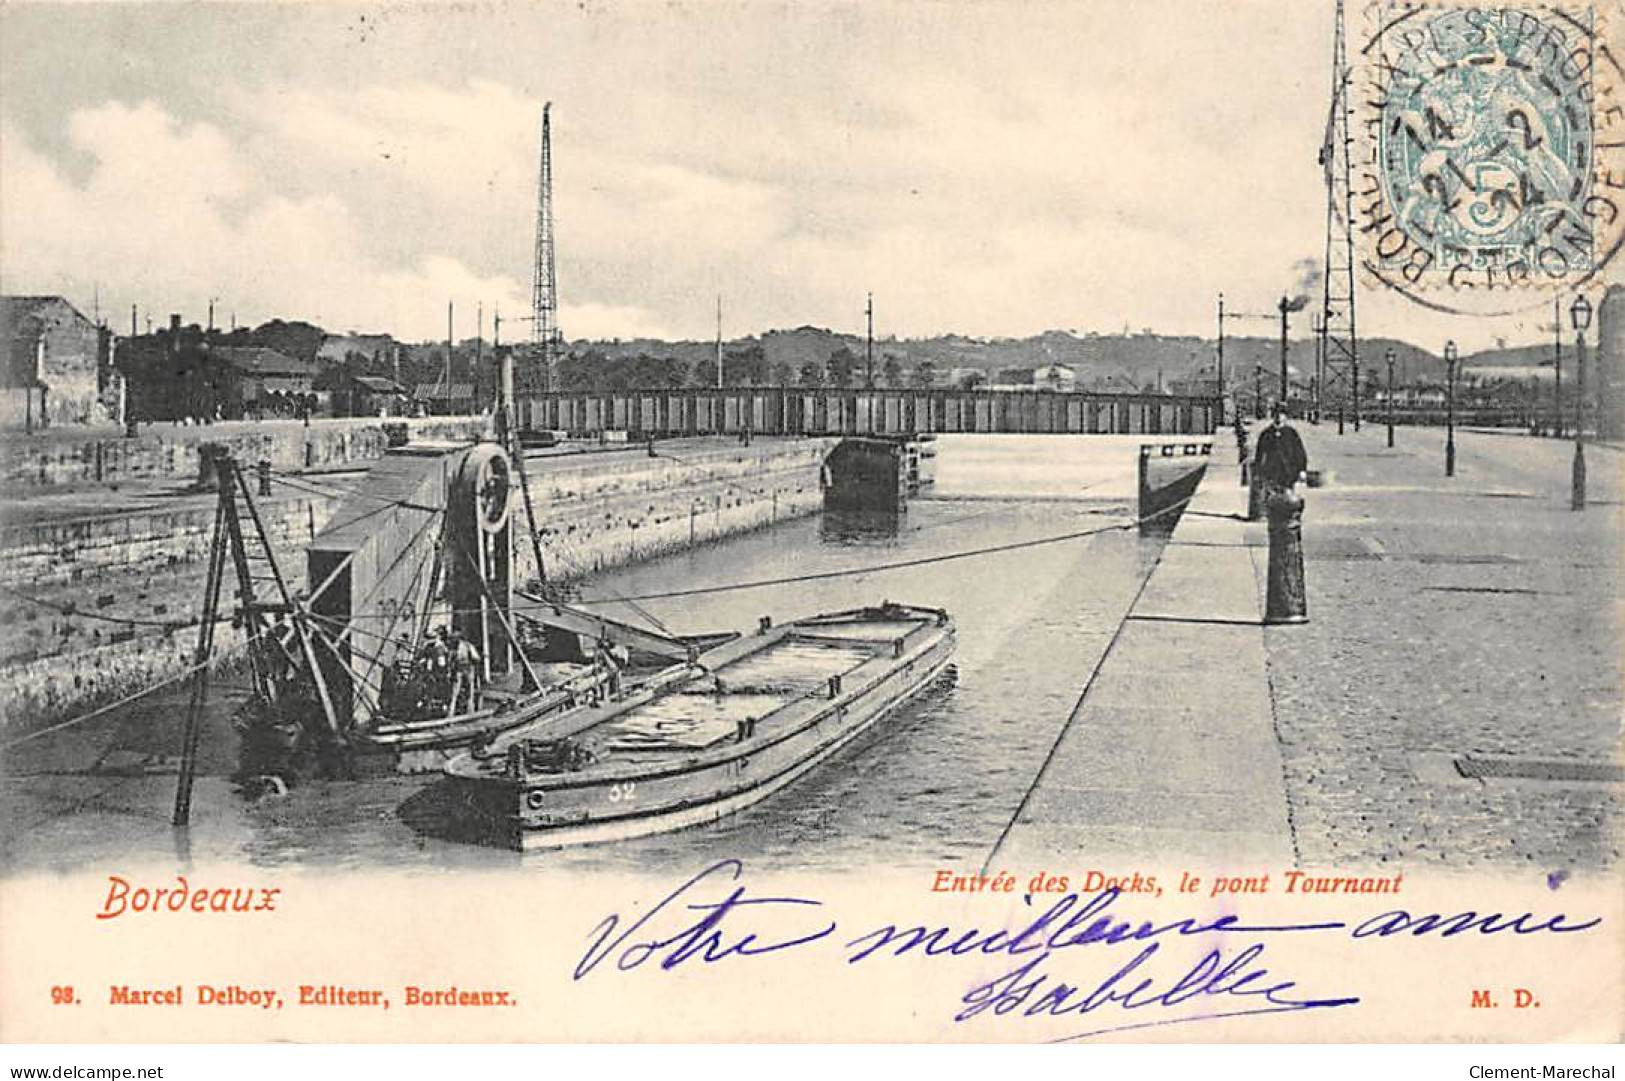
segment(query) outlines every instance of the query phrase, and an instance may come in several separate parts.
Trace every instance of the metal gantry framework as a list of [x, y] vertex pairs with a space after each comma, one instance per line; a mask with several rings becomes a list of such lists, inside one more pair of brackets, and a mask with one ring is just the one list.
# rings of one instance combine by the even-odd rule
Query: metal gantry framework
[[[173, 819], [174, 826], [188, 825], [210, 674], [215, 659], [214, 632], [221, 621], [220, 602], [228, 559], [237, 577], [236, 611], [231, 618], [242, 627], [247, 643], [252, 685], [261, 702], [279, 704], [290, 688], [276, 673], [300, 669], [309, 673], [311, 690], [327, 733], [336, 744], [343, 738], [317, 652], [318, 641], [331, 649], [311, 625], [307, 601], [296, 597], [277, 563], [268, 532], [239, 465], [228, 453], [209, 458], [218, 492], [215, 520], [183, 739]], [[331, 583], [331, 578], [316, 589], [317, 595]]]
[[1356, 328], [1351, 172], [1352, 137], [1349, 129], [1351, 77], [1347, 59], [1343, 0], [1336, 2], [1330, 107], [1320, 157], [1327, 195], [1324, 285], [1319, 347], [1322, 370], [1318, 389], [1323, 400], [1329, 397], [1339, 403], [1350, 402], [1357, 431], [1360, 423], [1358, 338]]
[[550, 121], [551, 102], [544, 105], [542, 118], [532, 299], [532, 341], [542, 369], [542, 387], [551, 390], [560, 337], [557, 321], [557, 287], [555, 257]]

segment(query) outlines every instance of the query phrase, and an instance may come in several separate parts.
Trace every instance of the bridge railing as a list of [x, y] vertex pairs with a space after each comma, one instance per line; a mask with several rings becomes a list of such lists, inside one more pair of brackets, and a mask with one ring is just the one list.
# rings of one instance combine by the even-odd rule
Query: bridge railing
[[617, 392], [556, 392], [524, 395], [519, 402], [520, 424], [533, 430], [562, 430], [578, 436], [618, 429], [641, 437], [717, 434], [846, 435], [934, 433], [987, 433], [1205, 435], [1215, 431], [1221, 411], [1218, 398], [1136, 394], [962, 390], [802, 388], [753, 388], [636, 390]]
[[[1460, 427], [1492, 427], [1551, 431], [1560, 420], [1564, 430], [1572, 431], [1575, 421], [1574, 403], [1566, 402], [1560, 414], [1549, 402], [1534, 405], [1519, 403], [1493, 404], [1458, 402], [1454, 408], [1454, 421]], [[1443, 402], [1396, 402], [1393, 409], [1394, 422], [1399, 425], [1445, 426], [1451, 412]], [[1362, 404], [1362, 419], [1364, 423], [1381, 425], [1386, 423], [1389, 413], [1387, 404], [1378, 400]], [[1589, 428], [1596, 423], [1596, 411], [1588, 406], [1586, 410], [1586, 423]], [[1322, 422], [1336, 419], [1336, 410], [1322, 410]], [[1345, 419], [1353, 415], [1345, 409]]]

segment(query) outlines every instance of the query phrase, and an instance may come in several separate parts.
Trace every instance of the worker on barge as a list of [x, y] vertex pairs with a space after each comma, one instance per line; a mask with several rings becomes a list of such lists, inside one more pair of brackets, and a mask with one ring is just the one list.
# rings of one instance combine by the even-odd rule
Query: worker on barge
[[450, 697], [450, 710], [448, 715], [453, 715], [457, 712], [463, 689], [467, 689], [467, 712], [472, 713], [478, 709], [482, 673], [481, 656], [477, 649], [459, 629], [453, 628], [447, 637], [448, 657], [454, 680]]

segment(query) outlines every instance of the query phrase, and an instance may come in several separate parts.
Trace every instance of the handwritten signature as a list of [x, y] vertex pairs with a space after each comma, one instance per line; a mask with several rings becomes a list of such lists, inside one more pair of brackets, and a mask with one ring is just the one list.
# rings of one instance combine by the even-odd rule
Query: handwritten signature
[[[706, 965], [811, 947], [822, 941], [845, 952], [848, 965], [878, 963], [888, 958], [1005, 957], [1019, 963], [963, 994], [953, 1017], [957, 1024], [981, 1017], [1080, 1017], [1109, 1006], [1122, 1011], [1148, 1011], [1132, 1020], [1063, 1036], [1067, 1041], [1145, 1027], [1358, 1005], [1360, 998], [1346, 993], [1313, 993], [1266, 965], [1267, 940], [1278, 936], [1337, 933], [1358, 940], [1429, 936], [1565, 934], [1591, 930], [1603, 921], [1498, 913], [1415, 914], [1396, 908], [1356, 922], [1341, 919], [1306, 923], [1249, 923], [1235, 913], [1208, 919], [1189, 917], [1160, 923], [1120, 914], [1118, 889], [1057, 897], [1039, 912], [1031, 894], [1023, 900], [1036, 914], [1012, 930], [883, 924], [842, 942], [834, 937], [838, 926], [823, 903], [812, 898], [752, 895], [745, 884], [743, 861], [725, 858], [695, 874], [633, 919], [612, 912], [594, 927], [572, 977], [581, 981], [606, 962], [622, 973], [650, 964], [667, 971], [690, 962]], [[1140, 946], [1132, 957], [1119, 963], [1121, 952], [1108, 953], [1109, 971], [1101, 978], [1063, 979], [1050, 970], [1079, 947], [1107, 947]], [[1193, 961], [1175, 949], [1181, 940], [1203, 935], [1205, 950]]]

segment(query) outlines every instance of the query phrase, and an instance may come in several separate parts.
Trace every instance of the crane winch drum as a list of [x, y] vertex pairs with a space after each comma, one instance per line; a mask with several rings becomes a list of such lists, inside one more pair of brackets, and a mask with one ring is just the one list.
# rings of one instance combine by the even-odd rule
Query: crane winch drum
[[510, 636], [506, 628], [512, 626], [512, 553], [511, 504], [514, 493], [513, 470], [507, 454], [495, 443], [479, 443], [465, 452], [453, 467], [447, 497], [446, 591], [456, 629], [479, 650], [486, 678], [507, 673], [512, 663]]

